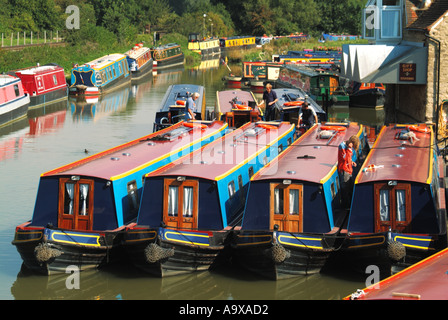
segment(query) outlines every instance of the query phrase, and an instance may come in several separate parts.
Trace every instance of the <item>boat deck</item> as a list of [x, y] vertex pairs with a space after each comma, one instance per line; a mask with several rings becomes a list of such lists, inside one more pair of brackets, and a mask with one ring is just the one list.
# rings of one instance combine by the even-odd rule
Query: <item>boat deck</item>
[[86, 64], [96, 70], [99, 70], [111, 64], [120, 59], [125, 58], [125, 55], [117, 53], [113, 54], [110, 54], [94, 60]]

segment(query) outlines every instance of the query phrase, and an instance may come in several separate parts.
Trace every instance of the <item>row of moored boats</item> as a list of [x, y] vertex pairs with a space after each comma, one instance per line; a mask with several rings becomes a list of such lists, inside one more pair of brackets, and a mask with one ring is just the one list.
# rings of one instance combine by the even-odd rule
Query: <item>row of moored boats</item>
[[[41, 175], [32, 219], [16, 227], [14, 243], [27, 268], [46, 274], [65, 271], [67, 266], [75, 265], [82, 269], [95, 268], [120, 260], [131, 261], [136, 267], [160, 277], [204, 270], [230, 262], [271, 279], [278, 279], [316, 273], [332, 264], [356, 268], [364, 273], [366, 265], [377, 265], [387, 272], [408, 266], [447, 246], [444, 171], [437, 147], [433, 125], [428, 124], [410, 125], [396, 124], [382, 127], [373, 146], [368, 145], [365, 127], [356, 123], [327, 123], [324, 112], [319, 117], [321, 121], [307, 130], [296, 130], [297, 113], [307, 97], [291, 89], [275, 89], [279, 98], [277, 121], [264, 121], [263, 111], [250, 93], [234, 90], [217, 92], [217, 101], [213, 110], [205, 109], [205, 102], [199, 101], [195, 120], [184, 121], [185, 98], [201, 89], [188, 84], [169, 87], [155, 122], [154, 132], [138, 139], [47, 172]], [[341, 200], [341, 185], [337, 168], [339, 146], [354, 135], [362, 142], [351, 159], [356, 163], [351, 204], [344, 206]]]

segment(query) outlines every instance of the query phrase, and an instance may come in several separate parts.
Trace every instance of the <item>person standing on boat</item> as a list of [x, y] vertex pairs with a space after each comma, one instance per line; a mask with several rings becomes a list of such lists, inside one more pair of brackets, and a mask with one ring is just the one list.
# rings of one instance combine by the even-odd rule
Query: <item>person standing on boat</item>
[[268, 121], [275, 120], [274, 117], [275, 117], [274, 106], [278, 99], [275, 91], [272, 91], [272, 85], [268, 82], [265, 87], [265, 90], [263, 94], [263, 102], [262, 102], [257, 106], [259, 106], [264, 103], [265, 105], [265, 120]]
[[353, 154], [359, 147], [360, 142], [358, 136], [352, 135], [348, 140], [341, 143], [338, 148], [338, 170], [339, 178], [341, 189], [342, 202], [341, 203], [343, 208], [349, 207], [351, 202], [351, 196], [353, 188], [353, 167], [356, 167], [356, 163], [352, 160]]
[[195, 115], [196, 107], [195, 101], [199, 98], [200, 94], [197, 92], [195, 92], [189, 97], [188, 98], [185, 105], [185, 121], [192, 119], [195, 119]]
[[309, 105], [306, 101], [302, 104], [301, 111], [302, 111], [299, 117], [298, 123], [299, 127], [303, 125], [307, 131], [311, 127], [318, 122], [318, 118], [316, 113], [314, 109], [309, 107]]

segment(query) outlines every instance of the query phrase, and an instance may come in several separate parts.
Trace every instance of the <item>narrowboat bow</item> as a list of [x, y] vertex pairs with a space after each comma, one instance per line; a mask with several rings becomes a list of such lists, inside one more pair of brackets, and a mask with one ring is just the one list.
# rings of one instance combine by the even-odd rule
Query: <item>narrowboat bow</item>
[[447, 243], [444, 177], [444, 168], [438, 150], [432, 125], [398, 125], [383, 126], [363, 166], [355, 180], [351, 210], [347, 229], [348, 233], [345, 245], [339, 253], [343, 261], [363, 272], [368, 265], [377, 265], [388, 275], [413, 264], [446, 247]]
[[64, 273], [68, 265], [76, 265], [80, 270], [99, 267], [119, 258], [122, 233], [125, 225], [136, 219], [138, 211], [144, 175], [185, 155], [222, 136], [227, 126], [221, 122], [202, 123], [200, 129], [182, 122], [168, 128], [45, 173], [41, 176], [32, 220], [19, 225], [16, 229], [13, 242], [21, 256], [26, 267], [39, 273], [48, 274], [60, 272]]
[[29, 107], [30, 99], [28, 94], [24, 92], [24, 89], [20, 78], [9, 75], [0, 75], [0, 87], [3, 92], [2, 96], [0, 98], [0, 126], [5, 126], [26, 116]]
[[137, 80], [143, 77], [148, 74], [152, 74], [149, 72], [152, 71], [153, 65], [153, 60], [150, 49], [146, 47], [144, 47], [142, 43], [137, 44], [131, 49], [125, 53], [127, 60], [129, 69], [131, 74], [132, 80]]
[[174, 66], [184, 64], [184, 54], [181, 49], [181, 45], [174, 43], [170, 43], [165, 45], [154, 48], [151, 49], [153, 61], [153, 69], [158, 70], [165, 68]]
[[205, 270], [222, 262], [227, 252], [228, 237], [232, 229], [238, 227], [242, 217], [249, 180], [260, 168], [278, 155], [279, 148], [284, 149], [292, 142], [295, 126], [288, 123], [248, 123], [190, 155], [146, 176], [140, 209], [136, 224], [130, 224], [125, 235], [125, 246], [130, 256], [130, 260], [139, 268], [160, 277]]
[[328, 123], [324, 125], [316, 124], [298, 138], [295, 142], [255, 175], [251, 180], [241, 230], [235, 234], [232, 240], [232, 259], [239, 266], [273, 280], [317, 273], [325, 266], [331, 254], [337, 250], [345, 238], [339, 235], [349, 210], [341, 206], [339, 178], [337, 170], [338, 156], [338, 146], [352, 135], [358, 136], [361, 142], [359, 152], [353, 155], [353, 161], [361, 162], [363, 149], [367, 146], [363, 127], [356, 124]]
[[76, 95], [97, 95], [112, 91], [122, 86], [130, 84], [131, 77], [130, 76], [128, 64], [125, 55], [121, 54], [112, 54], [102, 57], [80, 66], [76, 65], [72, 70], [71, 75], [71, 84], [69, 88], [69, 93]]

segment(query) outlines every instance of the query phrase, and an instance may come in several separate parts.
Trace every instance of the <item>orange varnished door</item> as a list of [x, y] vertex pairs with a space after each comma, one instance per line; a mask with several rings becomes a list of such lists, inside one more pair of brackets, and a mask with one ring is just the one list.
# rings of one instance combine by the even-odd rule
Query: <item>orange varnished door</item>
[[193, 180], [179, 181], [176, 179], [165, 179], [164, 186], [164, 195], [163, 218], [164, 223], [169, 227], [181, 229], [193, 229], [197, 228], [198, 210], [198, 181]]
[[292, 232], [303, 232], [303, 203], [302, 199], [303, 195], [303, 185], [285, 185], [281, 183], [272, 183], [270, 186], [270, 228], [273, 229], [276, 224], [279, 231]]
[[399, 183], [394, 185], [390, 185], [387, 183], [383, 183], [379, 184], [375, 184], [374, 188], [375, 202], [374, 200], [375, 222], [375, 232], [385, 232], [390, 229], [395, 231], [404, 232], [402, 231], [410, 232], [411, 210], [411, 188], [409, 184]]
[[63, 229], [82, 230], [92, 230], [93, 224], [93, 181], [89, 180], [76, 180], [74, 181], [69, 178], [61, 178], [59, 186], [59, 195], [58, 218], [58, 227]]

